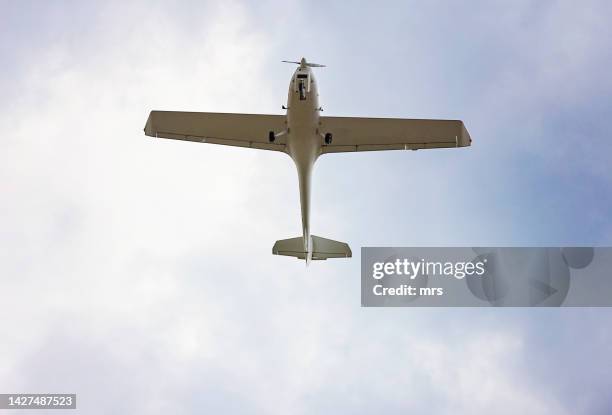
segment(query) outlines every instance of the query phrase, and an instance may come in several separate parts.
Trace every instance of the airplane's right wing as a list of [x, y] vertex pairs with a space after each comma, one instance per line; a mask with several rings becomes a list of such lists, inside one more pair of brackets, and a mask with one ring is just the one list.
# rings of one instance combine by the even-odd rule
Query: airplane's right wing
[[285, 116], [281, 115], [247, 114], [169, 111], [151, 111], [144, 130], [147, 136], [214, 144], [262, 149], [266, 150], [285, 151], [286, 144], [283, 136], [273, 142], [269, 141], [269, 131], [279, 133], [286, 129]]
[[320, 132], [325, 133], [331, 133], [333, 138], [331, 144], [322, 146], [322, 154], [340, 152], [370, 151], [385, 150], [444, 148], [471, 146], [471, 138], [462, 121], [458, 120], [397, 119], [391, 118], [330, 117], [321, 117]]

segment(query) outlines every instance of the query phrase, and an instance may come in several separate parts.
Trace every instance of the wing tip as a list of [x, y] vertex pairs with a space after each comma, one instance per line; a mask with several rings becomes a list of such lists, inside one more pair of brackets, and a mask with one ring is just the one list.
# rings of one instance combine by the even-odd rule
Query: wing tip
[[155, 111], [153, 110], [151, 111], [150, 111], [145, 125], [143, 129], [144, 132], [146, 136], [155, 137], [156, 137], [156, 132], [154, 131], [153, 124], [153, 115]]
[[467, 146], [471, 146], [472, 140], [470, 135], [466, 127], [464, 122], [460, 119], [461, 127], [461, 137], [460, 146], [463, 147]]

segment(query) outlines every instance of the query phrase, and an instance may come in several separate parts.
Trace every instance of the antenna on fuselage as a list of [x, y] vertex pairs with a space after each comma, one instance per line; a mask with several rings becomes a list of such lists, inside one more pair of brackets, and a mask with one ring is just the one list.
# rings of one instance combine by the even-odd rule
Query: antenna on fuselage
[[326, 65], [314, 63], [307, 62], [305, 58], [302, 58], [299, 62], [297, 61], [290, 61], [284, 60], [281, 62], [288, 63], [297, 64], [304, 68], [305, 67], [326, 67]]

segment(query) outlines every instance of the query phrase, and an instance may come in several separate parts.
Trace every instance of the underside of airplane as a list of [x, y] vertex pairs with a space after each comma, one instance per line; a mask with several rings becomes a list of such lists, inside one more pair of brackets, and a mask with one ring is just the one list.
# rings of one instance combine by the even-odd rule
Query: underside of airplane
[[310, 234], [310, 185], [313, 166], [318, 156], [329, 153], [389, 150], [414, 150], [471, 146], [471, 138], [462, 121], [452, 120], [339, 117], [322, 116], [318, 98], [318, 86], [311, 68], [324, 66], [307, 62], [303, 57], [300, 62], [291, 62], [299, 65], [291, 78], [285, 115], [163, 111], [151, 111], [144, 130], [147, 136], [214, 144], [243, 147], [287, 153], [294, 161], [298, 172], [302, 221], [302, 236], [276, 241], [272, 250], [274, 254], [291, 256], [308, 261], [353, 256], [348, 244], [316, 236]]

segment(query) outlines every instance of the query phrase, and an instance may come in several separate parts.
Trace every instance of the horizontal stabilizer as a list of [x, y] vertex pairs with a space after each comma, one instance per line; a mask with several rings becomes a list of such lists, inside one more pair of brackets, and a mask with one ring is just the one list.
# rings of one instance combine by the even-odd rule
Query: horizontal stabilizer
[[352, 253], [348, 244], [346, 243], [324, 238], [312, 235], [313, 251], [312, 259], [342, 258], [348, 257], [352, 257]]
[[[352, 257], [351, 249], [347, 243], [332, 240], [312, 235], [311, 237], [312, 245], [312, 260], [325, 260], [329, 258], [343, 258]], [[292, 256], [301, 259], [306, 259], [308, 253], [305, 248], [303, 236], [294, 238], [286, 239], [276, 241], [273, 248], [273, 254], [279, 255]]]
[[296, 257], [300, 259], [305, 259], [306, 255], [306, 252], [304, 248], [304, 237], [297, 237], [295, 238], [285, 239], [276, 241], [273, 247], [273, 254], [278, 255], [292, 256]]

